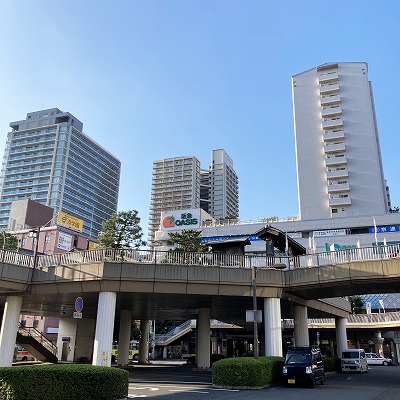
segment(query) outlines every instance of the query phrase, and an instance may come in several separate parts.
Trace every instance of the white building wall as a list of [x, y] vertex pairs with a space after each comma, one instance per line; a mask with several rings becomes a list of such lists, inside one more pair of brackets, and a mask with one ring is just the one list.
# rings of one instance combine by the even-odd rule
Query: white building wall
[[[366, 63], [338, 63], [317, 67], [292, 77], [296, 152], [299, 204], [301, 219], [317, 219], [358, 216], [363, 215], [367, 216], [382, 215], [388, 211], [387, 201], [378, 134], [372, 96]], [[346, 170], [346, 174], [337, 178], [328, 177], [329, 173]], [[327, 157], [331, 163], [338, 161], [337, 164], [327, 165]], [[333, 81], [325, 81], [327, 76], [331, 76]], [[332, 104], [322, 104], [330, 99], [332, 99]], [[334, 192], [332, 184], [336, 184]]]

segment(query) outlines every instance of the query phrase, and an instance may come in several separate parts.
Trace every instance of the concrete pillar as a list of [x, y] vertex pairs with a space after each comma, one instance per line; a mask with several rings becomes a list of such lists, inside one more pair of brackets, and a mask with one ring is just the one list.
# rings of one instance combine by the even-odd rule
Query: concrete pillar
[[0, 334], [0, 367], [8, 367], [12, 366], [13, 359], [18, 327], [18, 324], [21, 311], [22, 301], [22, 296], [7, 296], [5, 304], [1, 329]]
[[340, 359], [341, 357], [342, 351], [347, 348], [347, 335], [346, 328], [347, 318], [341, 318], [337, 317], [336, 319], [335, 317], [336, 336], [337, 348], [337, 355]]
[[99, 297], [96, 322], [95, 338], [94, 342], [93, 357], [92, 364], [99, 366], [111, 366], [111, 356], [114, 324], [116, 300], [117, 296], [115, 292], [100, 292]]
[[309, 345], [308, 318], [307, 306], [298, 305], [294, 305], [294, 328], [295, 346], [309, 346]]
[[132, 318], [132, 312], [129, 310], [122, 310], [120, 316], [119, 338], [118, 341], [118, 350], [117, 365], [124, 366], [128, 365], [129, 361], [129, 351], [131, 330]]
[[280, 298], [264, 298], [264, 315], [265, 337], [265, 356], [283, 356], [282, 341], [281, 313]]
[[168, 355], [168, 350], [167, 346], [164, 346], [162, 352], [162, 357], [163, 359], [167, 359]]
[[394, 353], [393, 362], [396, 363], [400, 362], [400, 331], [395, 331], [395, 335], [393, 339], [394, 347]]
[[383, 357], [383, 346], [384, 338], [382, 338], [381, 333], [381, 331], [375, 331], [374, 334], [373, 339], [375, 346], [375, 353], [377, 354], [381, 357]]
[[74, 352], [76, 341], [77, 331], [77, 327], [78, 319], [70, 318], [61, 318], [59, 322], [59, 326], [57, 340], [57, 356], [59, 361], [66, 362], [74, 362]]
[[139, 342], [139, 361], [137, 361], [141, 364], [145, 364], [148, 362], [149, 344], [150, 320], [141, 320], [140, 322], [140, 326], [141, 336]]
[[201, 369], [206, 369], [210, 368], [210, 308], [199, 308], [199, 312], [197, 320], [197, 344], [196, 355], [197, 367]]
[[218, 337], [211, 337], [211, 354], [218, 354]]

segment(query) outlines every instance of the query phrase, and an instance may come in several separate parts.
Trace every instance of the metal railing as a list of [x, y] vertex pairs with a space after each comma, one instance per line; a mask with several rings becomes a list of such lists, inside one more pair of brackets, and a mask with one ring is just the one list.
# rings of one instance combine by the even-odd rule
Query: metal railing
[[[196, 253], [177, 251], [142, 250], [130, 249], [102, 249], [70, 252], [61, 254], [47, 255], [39, 255], [37, 259], [37, 268], [44, 268], [53, 266], [95, 263], [99, 263], [108, 261], [126, 263], [170, 264], [179, 265], [224, 267], [229, 268], [268, 268], [288, 270], [300, 268], [307, 268], [339, 264], [350, 262], [374, 261], [396, 258], [400, 255], [400, 245], [387, 245], [387, 246], [355, 248], [295, 256], [285, 256], [280, 254], [270, 255], [263, 253], [230, 254], [214, 253]], [[0, 262], [15, 264], [33, 268], [33, 256], [5, 250], [0, 250]]]
[[43, 336], [41, 332], [36, 329], [32, 327], [26, 327], [23, 325], [19, 323], [18, 329], [18, 333], [22, 335], [23, 336], [32, 338], [42, 346], [52, 353], [52, 354], [57, 355], [57, 346], [55, 345], [44, 336]]

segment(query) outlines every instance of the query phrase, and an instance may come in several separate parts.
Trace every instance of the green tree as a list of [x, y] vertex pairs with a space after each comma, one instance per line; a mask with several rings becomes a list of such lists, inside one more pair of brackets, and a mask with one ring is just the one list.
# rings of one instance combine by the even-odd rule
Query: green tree
[[184, 230], [174, 233], [169, 233], [169, 240], [171, 244], [178, 244], [180, 250], [187, 252], [199, 252], [203, 251], [204, 247], [201, 241], [202, 239], [201, 235], [202, 233], [201, 231], [191, 230]]
[[102, 224], [102, 230], [98, 237], [98, 243], [99, 247], [108, 248], [138, 248], [146, 244], [142, 239], [143, 234], [140, 225], [139, 227], [140, 219], [136, 210], [130, 210], [128, 211], [122, 211], [117, 213], [113, 213], [109, 219]]
[[355, 295], [353, 296], [349, 296], [348, 299], [351, 305], [351, 310], [352, 314], [360, 314], [362, 310], [364, 302], [361, 296]]
[[1, 233], [1, 242], [0, 248], [8, 250], [17, 251], [18, 249], [18, 237], [10, 233], [3, 231]]

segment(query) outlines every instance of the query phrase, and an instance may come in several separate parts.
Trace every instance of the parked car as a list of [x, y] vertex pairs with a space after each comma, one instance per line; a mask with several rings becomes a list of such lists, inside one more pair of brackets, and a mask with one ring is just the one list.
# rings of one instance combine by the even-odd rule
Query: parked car
[[366, 353], [366, 358], [368, 366], [369, 365], [392, 365], [392, 359], [384, 357], [381, 357], [375, 353]]
[[358, 372], [362, 374], [364, 372], [368, 372], [368, 365], [366, 360], [365, 351], [362, 349], [344, 349], [341, 356], [341, 368], [342, 372]]
[[325, 381], [324, 367], [323, 364], [320, 349], [312, 346], [313, 347], [296, 347], [289, 349], [286, 355], [283, 370], [283, 374], [285, 385], [288, 386], [299, 384], [305, 384], [314, 388], [317, 382], [323, 385]]

